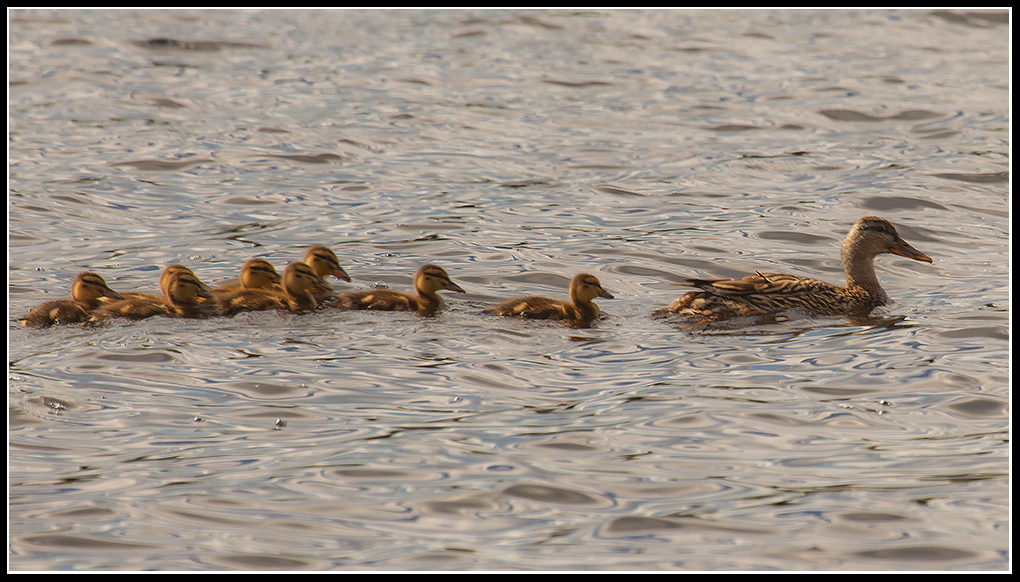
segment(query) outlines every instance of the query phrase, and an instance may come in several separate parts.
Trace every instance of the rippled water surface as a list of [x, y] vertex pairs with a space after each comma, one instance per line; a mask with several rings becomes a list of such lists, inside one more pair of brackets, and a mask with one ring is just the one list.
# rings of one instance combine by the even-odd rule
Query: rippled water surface
[[[13, 11], [9, 13], [9, 524], [10, 570], [1001, 570], [1009, 568], [1009, 32], [1007, 12], [872, 11]], [[438, 263], [466, 290], [435, 318], [377, 312], [251, 313], [228, 319], [115, 321], [96, 327], [22, 328], [16, 321], [37, 303], [67, 295], [77, 272], [94, 270], [116, 290], [153, 290], [165, 265], [183, 262], [209, 283], [230, 279], [251, 256], [263, 257], [281, 269], [315, 243], [333, 247], [353, 281], [335, 289], [407, 288], [420, 264]], [[842, 282], [839, 243], [855, 219], [883, 215], [933, 264], [882, 254], [875, 266], [892, 303], [863, 321], [793, 315], [777, 323], [691, 332], [647, 315], [677, 298], [681, 279], [782, 271]], [[588, 329], [483, 316], [485, 305], [520, 294], [562, 295], [577, 272], [594, 273], [616, 298], [598, 300], [607, 317]]]

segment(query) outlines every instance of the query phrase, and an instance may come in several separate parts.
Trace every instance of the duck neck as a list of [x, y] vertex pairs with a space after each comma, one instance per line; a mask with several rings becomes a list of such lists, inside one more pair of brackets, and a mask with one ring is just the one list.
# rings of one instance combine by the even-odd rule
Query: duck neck
[[296, 311], [313, 310], [317, 307], [317, 302], [312, 293], [306, 288], [298, 288], [301, 283], [293, 278], [287, 278], [285, 282], [283, 289], [286, 300], [291, 309]]
[[873, 265], [874, 254], [869, 253], [865, 248], [848, 242], [843, 244], [841, 255], [846, 275], [846, 283], [848, 288], [862, 288], [871, 293], [881, 294], [882, 290]]
[[418, 290], [418, 294], [419, 298], [425, 302], [433, 307], [437, 307], [442, 306], [444, 302], [441, 295], [435, 292], [431, 293], [428, 293], [422, 290]]
[[415, 289], [419, 298], [431, 305], [435, 306], [439, 306], [443, 304], [442, 296], [438, 294], [438, 291], [429, 291], [417, 285], [416, 285]]
[[103, 304], [100, 300], [101, 297], [81, 296], [81, 295], [77, 297], [72, 297], [73, 300], [80, 305], [84, 306], [88, 310], [93, 310], [97, 308]]
[[301, 291], [296, 293], [288, 293], [288, 302], [290, 305], [292, 310], [301, 311], [310, 311], [316, 309], [317, 303], [313, 295], [307, 291]]
[[597, 318], [600, 314], [599, 306], [590, 299], [585, 299], [579, 296], [575, 289], [571, 288], [569, 295], [572, 303], [577, 310], [579, 314], [586, 318]]

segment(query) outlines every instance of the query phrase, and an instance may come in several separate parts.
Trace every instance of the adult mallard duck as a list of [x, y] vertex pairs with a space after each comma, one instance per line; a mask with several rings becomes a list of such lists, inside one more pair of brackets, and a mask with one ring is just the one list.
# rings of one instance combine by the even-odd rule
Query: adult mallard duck
[[529, 296], [508, 300], [486, 310], [486, 313], [504, 316], [516, 316], [532, 319], [564, 320], [589, 323], [600, 316], [600, 308], [592, 300], [598, 297], [613, 299], [613, 295], [606, 291], [596, 277], [590, 274], [583, 273], [575, 276], [570, 283], [569, 292], [570, 302], [538, 296]]
[[438, 291], [444, 289], [462, 293], [466, 292], [460, 286], [453, 282], [445, 270], [437, 265], [428, 264], [421, 267], [414, 278], [415, 295], [384, 289], [369, 290], [347, 293], [337, 298], [336, 305], [339, 309], [354, 310], [406, 311], [413, 311], [426, 316], [432, 315], [443, 306], [444, 302]]
[[218, 293], [241, 289], [267, 289], [282, 279], [270, 262], [260, 258], [250, 258], [242, 267], [240, 277], [236, 280], [227, 282], [214, 289], [213, 293]]
[[314, 272], [313, 268], [302, 262], [296, 262], [289, 264], [282, 278], [282, 291], [275, 291], [264, 289], [239, 289], [229, 292], [216, 294], [216, 315], [229, 317], [247, 311], [260, 311], [272, 309], [286, 309], [296, 312], [305, 312], [314, 310], [318, 304], [310, 290], [317, 287], [332, 291], [330, 285]]
[[92, 321], [100, 321], [108, 318], [119, 317], [137, 320], [159, 315], [171, 317], [194, 318], [206, 318], [212, 313], [211, 306], [200, 303], [199, 298], [210, 299], [214, 297], [206, 285], [199, 280], [190, 269], [181, 265], [171, 265], [164, 270], [160, 283], [165, 297], [159, 298], [137, 293], [122, 300], [104, 304], [92, 313]]
[[45, 327], [57, 324], [83, 323], [91, 319], [91, 312], [101, 305], [102, 298], [123, 299], [121, 294], [109, 288], [104, 279], [100, 276], [91, 272], [83, 272], [76, 276], [72, 284], [71, 299], [60, 299], [47, 302], [31, 310], [20, 322], [22, 326]]
[[919, 261], [931, 263], [932, 259], [900, 238], [892, 224], [880, 217], [869, 216], [858, 219], [842, 243], [841, 255], [846, 275], [846, 286], [842, 287], [816, 280], [783, 273], [758, 273], [737, 279], [690, 279], [680, 285], [697, 287], [701, 290], [686, 293], [668, 307], [652, 312], [653, 317], [680, 315], [701, 321], [721, 320], [736, 317], [756, 317], [772, 315], [798, 307], [816, 315], [836, 315], [865, 316], [875, 308], [887, 302], [887, 297], [880, 285], [873, 264], [874, 256], [883, 253], [891, 253]]

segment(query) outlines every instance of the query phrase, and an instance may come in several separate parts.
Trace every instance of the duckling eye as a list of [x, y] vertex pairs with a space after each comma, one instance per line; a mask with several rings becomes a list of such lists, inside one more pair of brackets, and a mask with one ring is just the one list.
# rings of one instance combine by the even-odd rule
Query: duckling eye
[[331, 256], [324, 254], [316, 254], [314, 259], [324, 262], [335, 265], [339, 265], [338, 260]]

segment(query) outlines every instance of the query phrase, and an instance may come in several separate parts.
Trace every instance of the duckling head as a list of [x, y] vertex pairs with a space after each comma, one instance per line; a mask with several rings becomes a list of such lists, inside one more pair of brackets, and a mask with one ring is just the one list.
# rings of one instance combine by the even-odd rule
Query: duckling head
[[[210, 299], [214, 296], [205, 284], [200, 281], [191, 270], [180, 265], [173, 265], [164, 271], [165, 279], [165, 297], [172, 304], [189, 304], [196, 303], [200, 297]], [[174, 271], [167, 275], [165, 273], [174, 267]], [[161, 286], [163, 282], [161, 277]]]
[[310, 248], [306, 253], [303, 262], [312, 267], [316, 275], [320, 278], [330, 274], [341, 280], [350, 282], [351, 278], [340, 265], [337, 256], [332, 250], [325, 246], [319, 245]]
[[90, 305], [94, 304], [101, 297], [107, 297], [115, 299], [125, 299], [122, 295], [109, 288], [104, 279], [100, 276], [91, 272], [85, 272], [79, 274], [75, 279], [72, 285], [72, 299], [80, 303]]
[[415, 277], [414, 283], [416, 290], [427, 295], [434, 295], [438, 291], [444, 289], [462, 293], [466, 293], [461, 287], [452, 281], [450, 277], [444, 269], [436, 265], [429, 264], [421, 267], [418, 271]]
[[572, 302], [576, 305], [590, 302], [597, 297], [612, 299], [615, 297], [604, 289], [598, 279], [594, 275], [583, 273], [575, 276], [571, 282], [570, 289], [570, 295]]
[[169, 298], [170, 294], [169, 289], [173, 275], [183, 273], [188, 274], [194, 277], [194, 274], [189, 267], [179, 264], [171, 264], [165, 268], [160, 277], [160, 288], [162, 293], [165, 298]]
[[251, 288], [255, 289], [264, 288], [271, 284], [280, 282], [282, 279], [270, 262], [260, 258], [252, 258], [247, 261], [242, 268], [240, 279], [242, 288]]
[[331, 285], [315, 272], [314, 268], [303, 262], [290, 263], [286, 269], [283, 278], [283, 285], [288, 294], [294, 295], [307, 293], [310, 288], [314, 287], [318, 287], [328, 291], [332, 291]]

